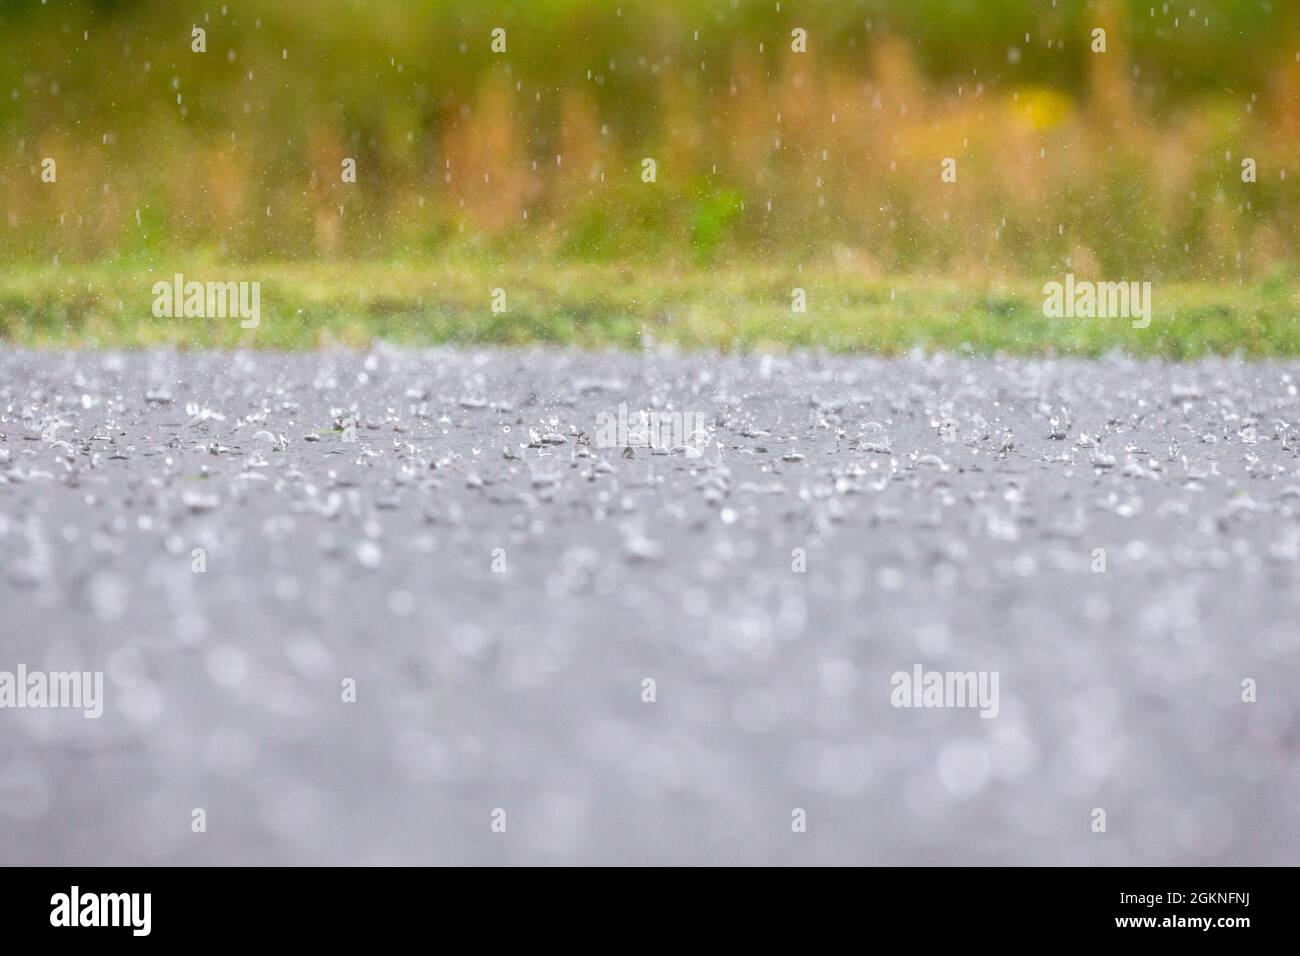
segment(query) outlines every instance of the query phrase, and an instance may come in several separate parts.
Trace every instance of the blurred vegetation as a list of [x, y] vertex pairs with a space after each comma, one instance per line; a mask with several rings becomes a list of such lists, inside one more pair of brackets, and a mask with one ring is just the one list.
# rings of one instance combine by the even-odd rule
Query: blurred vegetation
[[[984, 277], [1079, 273], [1115, 278], [1252, 280], [1295, 273], [1300, 243], [1300, 2], [1281, 0], [597, 0], [333, 0], [178, 4], [169, 0], [11, 0], [0, 4], [0, 255], [11, 262], [70, 263], [107, 259], [142, 266], [188, 254], [224, 262], [416, 258], [472, 253], [508, 267], [523, 256], [615, 263], [717, 264], [733, 260], [832, 266], [868, 279], [902, 272]], [[957, 159], [958, 182], [940, 183], [940, 162]], [[1090, 53], [1090, 31], [1107, 29], [1107, 52]], [[1258, 182], [1241, 182], [1242, 158], [1257, 161]], [[194, 25], [206, 29], [206, 53], [190, 51]], [[357, 183], [340, 182], [341, 162], [356, 159]], [[40, 180], [45, 156], [57, 161], [57, 183]], [[807, 53], [790, 50], [795, 27], [807, 30]], [[644, 157], [657, 160], [656, 182], [641, 181]], [[506, 29], [506, 52], [490, 49], [494, 27]]]

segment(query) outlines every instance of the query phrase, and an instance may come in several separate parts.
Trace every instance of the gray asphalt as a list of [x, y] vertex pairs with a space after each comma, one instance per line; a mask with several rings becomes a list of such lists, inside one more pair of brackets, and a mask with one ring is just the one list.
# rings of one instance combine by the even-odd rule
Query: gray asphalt
[[[364, 354], [0, 353], [0, 670], [103, 672], [103, 717], [72, 709], [0, 708], [0, 864], [397, 863], [1296, 864], [1300, 843], [1300, 364], [903, 358], [745, 357], [379, 349]], [[710, 437], [697, 458], [680, 449], [604, 447], [596, 428], [621, 405], [703, 415]], [[998, 674], [997, 716], [968, 707], [895, 708], [890, 675], [925, 670]]]

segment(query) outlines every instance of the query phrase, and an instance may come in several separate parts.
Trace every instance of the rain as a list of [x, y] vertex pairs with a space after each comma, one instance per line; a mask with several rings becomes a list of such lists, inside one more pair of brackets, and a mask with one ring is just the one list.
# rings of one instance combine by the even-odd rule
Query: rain
[[1300, 822], [1300, 11], [1288, 3], [1007, 1], [999, 12], [954, 0], [571, 2], [226, 3], [190, 9], [156, 0], [45, 0], [0, 11], [0, 864], [13, 865], [1278, 865], [1296, 862]]

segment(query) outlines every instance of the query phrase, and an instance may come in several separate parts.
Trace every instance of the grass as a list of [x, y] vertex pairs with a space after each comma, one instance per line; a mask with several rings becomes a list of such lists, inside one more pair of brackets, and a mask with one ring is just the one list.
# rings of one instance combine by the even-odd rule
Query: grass
[[[362, 347], [378, 339], [405, 345], [561, 345], [585, 348], [641, 348], [652, 341], [692, 349], [783, 351], [798, 348], [897, 354], [913, 349], [1095, 356], [1118, 349], [1134, 355], [1186, 359], [1212, 354], [1263, 357], [1300, 357], [1300, 282], [1279, 276], [1259, 283], [1154, 283], [1151, 327], [1137, 330], [1125, 319], [1049, 319], [1042, 315], [1042, 280], [988, 281], [924, 276], [869, 278], [841, 268], [793, 269], [755, 264], [661, 267], [558, 261], [496, 263], [469, 255], [428, 262], [218, 264], [192, 259], [163, 268], [103, 263], [59, 267], [16, 267], [0, 276], [0, 341], [33, 348], [136, 347], [301, 349], [333, 346]], [[260, 281], [260, 326], [243, 330], [238, 319], [154, 318], [152, 283], [169, 279], [179, 271], [189, 280]], [[792, 312], [792, 289], [807, 290], [807, 313]], [[506, 312], [492, 311], [492, 289], [504, 289]]]

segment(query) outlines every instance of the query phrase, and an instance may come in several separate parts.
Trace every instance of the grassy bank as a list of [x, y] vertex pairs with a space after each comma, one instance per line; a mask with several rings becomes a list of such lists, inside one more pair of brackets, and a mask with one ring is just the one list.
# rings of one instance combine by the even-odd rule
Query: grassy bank
[[[809, 348], [894, 354], [913, 349], [1095, 356], [1118, 348], [1135, 355], [1179, 358], [1238, 353], [1252, 357], [1300, 356], [1300, 282], [1277, 278], [1249, 284], [1154, 284], [1151, 327], [1137, 330], [1125, 319], [1049, 319], [1042, 314], [1042, 280], [995, 282], [936, 277], [866, 278], [848, 268], [789, 269], [755, 265], [662, 268], [567, 262], [499, 263], [468, 257], [418, 263], [316, 263], [225, 266], [193, 261], [151, 268], [107, 264], [16, 269], [0, 275], [0, 341], [26, 346], [49, 347], [313, 348], [334, 345], [361, 347], [379, 338], [401, 344], [541, 344], [636, 348], [653, 341], [689, 348], [733, 350]], [[155, 318], [153, 284], [180, 271], [190, 280], [260, 282], [260, 321], [256, 329], [242, 329], [238, 318]], [[792, 311], [792, 292], [806, 290], [807, 312]], [[493, 289], [503, 289], [505, 312], [493, 312]]]

